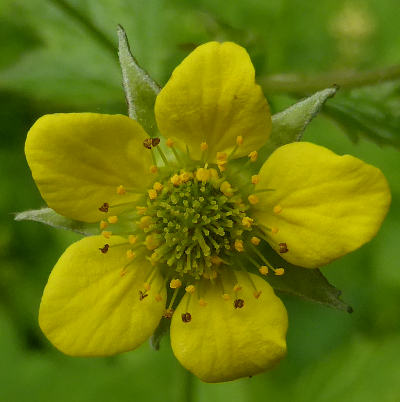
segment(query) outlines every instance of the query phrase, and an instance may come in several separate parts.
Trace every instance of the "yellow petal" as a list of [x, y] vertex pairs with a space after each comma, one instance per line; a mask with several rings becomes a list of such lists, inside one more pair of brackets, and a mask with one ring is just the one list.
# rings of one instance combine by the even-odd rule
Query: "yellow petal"
[[[103, 215], [98, 209], [104, 202], [113, 203], [133, 201], [137, 199], [137, 194], [125, 194], [122, 198], [116, 191], [119, 185], [145, 191], [151, 179], [149, 168], [152, 162], [150, 152], [145, 149], [142, 144], [147, 135], [137, 122], [122, 115], [106, 115], [90, 113], [71, 113], [46, 115], [37, 120], [28, 133], [25, 148], [26, 156], [34, 179], [43, 197], [49, 206], [59, 213], [70, 218], [88, 222], [99, 221]], [[118, 213], [122, 210], [114, 209], [113, 213]]]
[[[236, 275], [242, 289], [236, 293], [230, 291], [230, 297], [223, 293], [220, 287], [209, 282], [201, 295], [205, 303], [200, 303], [195, 294], [191, 296], [186, 294], [180, 303], [173, 316], [171, 326], [171, 343], [174, 354], [184, 367], [206, 382], [217, 382], [228, 381], [262, 372], [273, 367], [286, 353], [287, 312], [280, 299], [275, 295], [270, 285], [258, 276], [251, 274], [252, 279], [257, 288], [261, 293], [257, 299], [254, 295], [254, 290], [245, 274], [238, 271]], [[181, 315], [186, 313], [190, 313], [191, 318], [190, 322], [184, 322]], [[235, 309], [234, 304], [237, 299], [243, 300], [243, 307]], [[188, 297], [190, 297], [190, 302], [187, 308]]]
[[[126, 257], [126, 250], [129, 246], [110, 247], [105, 255], [98, 250], [106, 242], [99, 236], [85, 238], [70, 246], [61, 257], [51, 273], [42, 298], [39, 315], [39, 323], [42, 330], [55, 347], [66, 354], [76, 356], [106, 356], [134, 349], [151, 336], [158, 324], [165, 308], [166, 291], [162, 290], [163, 301], [157, 302], [155, 297], [163, 282], [162, 275], [156, 272], [147, 297], [140, 297], [140, 291], [144, 292], [144, 284], [152, 267], [145, 259], [139, 257], [124, 268], [129, 261]], [[127, 241], [118, 237], [114, 237], [108, 243], [112, 245]]]
[[276, 191], [259, 193], [259, 202], [254, 213], [256, 221], [274, 230], [266, 232], [270, 244], [278, 253], [280, 248], [279, 243], [286, 243], [289, 252], [281, 254], [288, 262], [305, 267], [312, 268], [324, 265], [358, 248], [375, 236], [389, 208], [391, 197], [387, 181], [380, 170], [349, 155], [339, 156], [327, 149], [310, 143], [302, 142], [285, 145], [277, 149], [264, 164], [260, 172], [260, 181], [256, 189], [272, 188]]
[[231, 42], [220, 43], [210, 42], [196, 48], [174, 71], [170, 79], [157, 97], [155, 107], [157, 123], [162, 134], [173, 139], [185, 149], [186, 143], [189, 147], [191, 156], [200, 159], [201, 153], [201, 143], [206, 142], [208, 146], [208, 161], [215, 161], [217, 151], [229, 152], [235, 147], [238, 135], [243, 137], [243, 144], [237, 149], [236, 157], [243, 156], [254, 150], [259, 149], [266, 141], [269, 135], [271, 127], [271, 118], [268, 104], [259, 86], [255, 84], [255, 72], [249, 56], [245, 49]]

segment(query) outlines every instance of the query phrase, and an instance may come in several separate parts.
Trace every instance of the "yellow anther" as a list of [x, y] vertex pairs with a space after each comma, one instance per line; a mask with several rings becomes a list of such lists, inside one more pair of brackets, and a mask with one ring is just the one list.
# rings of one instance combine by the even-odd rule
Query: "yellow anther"
[[266, 266], [262, 266], [259, 268], [259, 272], [263, 275], [267, 275], [269, 270], [268, 271], [268, 267]]
[[207, 304], [207, 302], [202, 298], [199, 299], [199, 304], [201, 307], [205, 307]]
[[108, 221], [110, 224], [114, 224], [118, 222], [118, 217], [116, 216], [110, 216], [109, 218], [108, 216]]
[[182, 285], [182, 283], [180, 279], [172, 279], [170, 282], [170, 288], [172, 289], [176, 289], [181, 287]]
[[160, 294], [156, 294], [155, 296], [155, 300], [158, 302], [160, 302], [162, 300], [162, 296]]
[[225, 292], [222, 296], [222, 298], [226, 301], [230, 300], [230, 295], [226, 293]]
[[186, 183], [187, 182], [191, 179], [193, 178], [193, 174], [191, 172], [187, 172], [185, 171], [181, 173], [179, 177], [180, 177], [182, 183]]
[[107, 222], [103, 220], [102, 220], [99, 225], [101, 230], [103, 230], [108, 226], [108, 222]]
[[252, 185], [253, 184], [255, 185], [258, 184], [260, 180], [260, 176], [258, 175], [253, 175], [251, 178]]
[[118, 186], [116, 191], [118, 195], [124, 195], [126, 192], [126, 190], [123, 185], [120, 185]]
[[226, 162], [227, 160], [227, 154], [224, 152], [217, 152], [217, 161], [222, 162]]
[[249, 153], [248, 156], [249, 157], [251, 162], [255, 162], [257, 160], [258, 156], [258, 152], [257, 151], [253, 151]]
[[208, 148], [208, 144], [206, 142], [202, 142], [200, 146], [201, 151], [206, 151]]
[[220, 172], [224, 172], [226, 169], [226, 164], [227, 162], [225, 161], [221, 161], [223, 162], [217, 162], [218, 167], [220, 171]]
[[242, 221], [242, 225], [247, 228], [251, 228], [251, 227], [254, 222], [255, 221], [251, 218], [246, 216], [244, 217], [243, 217]]
[[130, 249], [128, 249], [126, 253], [127, 258], [130, 259], [136, 258], [135, 257], [136, 255], [134, 251]]
[[239, 239], [236, 239], [234, 245], [235, 249], [239, 252], [243, 252], [244, 250], [243, 241]]
[[150, 291], [151, 287], [151, 285], [147, 282], [145, 282], [143, 286], [146, 291]]
[[129, 235], [128, 238], [128, 242], [133, 245], [134, 244], [137, 242], [137, 236], [135, 235]]
[[156, 190], [154, 189], [150, 189], [149, 191], [148, 189], [148, 194], [150, 199], [153, 200], [155, 200], [156, 199], [158, 195]]
[[274, 205], [273, 212], [276, 214], [278, 214], [282, 212], [282, 207], [280, 205], [276, 205], [275, 207]]
[[243, 137], [241, 136], [237, 136], [236, 140], [236, 144], [239, 146], [243, 144]]
[[212, 179], [218, 179], [219, 177], [218, 171], [216, 169], [212, 168], [209, 169], [209, 170], [211, 178]]
[[211, 272], [205, 272], [203, 273], [203, 277], [206, 279], [215, 279], [218, 275], [217, 271], [213, 270], [209, 271]]
[[102, 231], [102, 235], [107, 239], [108, 239], [112, 236], [112, 232], [110, 231]]
[[158, 262], [159, 258], [159, 254], [158, 256], [157, 252], [153, 252], [150, 257], [149, 259], [151, 264], [154, 266]]
[[166, 142], [166, 145], [170, 148], [172, 148], [174, 145], [174, 141], [170, 138], [168, 138]]
[[251, 239], [251, 243], [256, 246], [258, 246], [259, 245], [261, 240], [260, 239], [260, 238], [253, 236]]
[[198, 168], [196, 172], [196, 179], [201, 182], [204, 183], [208, 182], [210, 178], [210, 173], [208, 169], [204, 168]]
[[149, 170], [151, 171], [149, 172], [154, 174], [157, 173], [158, 169], [157, 166], [153, 165], [151, 165]]
[[285, 271], [284, 268], [278, 268], [276, 269], [275, 270], [275, 275], [279, 276], [283, 275]]
[[147, 248], [147, 249], [151, 251], [156, 249], [160, 244], [160, 239], [153, 234], [149, 234], [151, 235], [147, 235], [145, 240], [145, 244]]
[[175, 186], [179, 186], [181, 183], [181, 179], [180, 175], [176, 174], [174, 175], [170, 178], [170, 182]]
[[228, 181], [224, 181], [220, 186], [220, 190], [225, 196], [230, 197], [233, 195], [233, 190], [230, 183]]
[[195, 286], [193, 285], [188, 285], [187, 287], [186, 285], [185, 291], [190, 294], [193, 294], [195, 291]]
[[146, 213], [147, 209], [147, 207], [140, 206], [136, 206], [136, 208], [138, 212], [140, 215], [144, 215]]
[[257, 299], [259, 298], [262, 292], [261, 290], [259, 291], [257, 291], [257, 290], [253, 292], [254, 297]]
[[279, 231], [280, 230], [276, 227], [272, 227], [271, 229], [271, 233], [273, 234], [277, 234]]
[[153, 222], [151, 217], [149, 216], [144, 216], [140, 219], [139, 223], [139, 227], [142, 229], [145, 229], [149, 227]]
[[155, 182], [153, 185], [153, 189], [157, 191], [158, 192], [159, 192], [163, 189], [163, 185], [159, 182]]
[[218, 266], [222, 264], [223, 262], [223, 260], [218, 256], [212, 256], [210, 259], [211, 263]]
[[235, 284], [233, 288], [233, 290], [235, 293], [240, 291], [242, 288], [239, 284]]
[[245, 211], [246, 209], [246, 204], [245, 204], [242, 202], [237, 205], [237, 206], [240, 211]]
[[248, 200], [250, 204], [255, 205], [259, 202], [259, 198], [258, 196], [254, 194], [251, 194], [248, 196]]

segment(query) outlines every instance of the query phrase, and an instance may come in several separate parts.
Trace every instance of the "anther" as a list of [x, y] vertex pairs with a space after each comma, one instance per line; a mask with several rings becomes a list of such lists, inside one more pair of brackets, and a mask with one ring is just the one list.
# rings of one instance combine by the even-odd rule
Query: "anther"
[[103, 230], [108, 226], [108, 222], [103, 220], [102, 220], [99, 225], [101, 230]]
[[199, 299], [199, 304], [201, 307], [205, 307], [207, 304], [207, 302], [202, 298]]
[[273, 212], [276, 214], [278, 214], [282, 212], [282, 207], [279, 205], [277, 205], [273, 207]]
[[240, 291], [242, 288], [239, 284], [235, 284], [233, 288], [233, 290], [235, 293]]
[[180, 279], [172, 279], [169, 284], [171, 289], [176, 289], [181, 287], [182, 285], [182, 283]]
[[114, 224], [118, 222], [118, 217], [116, 216], [110, 216], [109, 218], [108, 216], [108, 221], [110, 224]]
[[153, 222], [151, 217], [149, 216], [144, 216], [140, 219], [139, 223], [139, 227], [142, 229], [145, 229], [149, 227]]
[[174, 145], [174, 141], [170, 138], [168, 138], [166, 142], [167, 147], [172, 148]]
[[257, 196], [258, 195], [252, 194], [248, 196], [248, 200], [250, 204], [255, 205], [259, 202], [259, 197]]
[[172, 308], [169, 308], [164, 311], [163, 316], [164, 318], [171, 319], [173, 315], [174, 311]]
[[286, 243], [279, 243], [279, 252], [282, 253], [287, 253], [289, 250]]
[[153, 189], [157, 191], [158, 192], [159, 192], [163, 189], [163, 185], [159, 182], [155, 182], [153, 185]]
[[139, 291], [139, 299], [141, 302], [144, 298], [148, 297], [148, 294], [147, 293], [140, 290]]
[[244, 305], [244, 300], [242, 299], [235, 299], [233, 304], [235, 309], [240, 308], [242, 308]]
[[185, 291], [190, 294], [193, 294], [195, 291], [195, 286], [193, 285], [188, 285], [187, 287], [186, 285]]
[[254, 222], [255, 221], [251, 218], [246, 216], [242, 218], [242, 225], [247, 228], [251, 228], [251, 227]]
[[200, 146], [201, 151], [206, 151], [208, 148], [208, 144], [206, 142], [202, 142]]
[[226, 293], [225, 292], [222, 296], [222, 298], [226, 301], [230, 300], [230, 295]]
[[210, 174], [211, 175], [209, 170], [205, 168], [198, 168], [196, 172], [196, 179], [201, 182], [204, 183], [208, 182], [210, 178]]
[[275, 275], [279, 276], [283, 275], [285, 271], [284, 268], [280, 267], [282, 268], [279, 268], [275, 269]]
[[251, 243], [256, 246], [258, 246], [259, 245], [261, 240], [260, 239], [260, 238], [253, 236], [251, 239]]
[[146, 282], [145, 282], [143, 286], [146, 291], [150, 291], [151, 287], [150, 283]]
[[236, 239], [234, 244], [234, 248], [239, 252], [243, 252], [244, 250], [243, 241], [240, 239]]
[[126, 192], [126, 190], [123, 185], [119, 185], [116, 190], [117, 194], [120, 195], [124, 195]]
[[222, 264], [223, 262], [223, 260], [218, 256], [212, 256], [210, 259], [210, 260], [213, 265], [217, 265], [218, 266]]
[[254, 291], [253, 294], [256, 299], [258, 299], [260, 296], [262, 292], [261, 290], [256, 290], [258, 291]]
[[239, 146], [243, 144], [243, 137], [239, 135], [239, 136], [236, 137], [236, 144]]
[[147, 207], [137, 206], [136, 205], [136, 209], [140, 215], [144, 215], [146, 212], [147, 211]]
[[162, 296], [160, 294], [156, 294], [155, 296], [155, 300], [158, 302], [160, 302], [162, 300]]
[[181, 179], [180, 175], [176, 174], [174, 175], [170, 178], [170, 182], [175, 186], [179, 186], [181, 183]]
[[227, 154], [224, 152], [217, 152], [217, 161], [224, 162], [228, 161], [227, 160]]
[[227, 197], [231, 197], [233, 194], [233, 190], [231, 185], [228, 181], [224, 181], [220, 186], [220, 191]]
[[98, 211], [105, 212], [105, 213], [108, 212], [109, 208], [109, 205], [106, 201], [102, 206], [98, 208], [100, 210]]
[[258, 184], [260, 180], [260, 176], [258, 175], [253, 175], [251, 178], [252, 185], [253, 184], [255, 185]]
[[150, 189], [149, 191], [148, 189], [148, 194], [150, 199], [153, 200], [155, 200], [156, 199], [158, 195], [156, 190], [154, 189]]
[[102, 233], [101, 233], [103, 236], [104, 237], [107, 239], [108, 239], [112, 236], [112, 232], [110, 231], [102, 231]]
[[143, 142], [143, 146], [147, 149], [151, 149], [152, 147], [152, 139], [150, 138], [146, 138]]
[[155, 147], [159, 145], [160, 143], [160, 138], [153, 138], [152, 137], [151, 142], [152, 147]]
[[257, 151], [253, 151], [249, 153], [248, 156], [251, 162], [255, 162], [257, 160], [258, 156], [258, 152]]
[[149, 170], [151, 174], [152, 173], [153, 174], [157, 173], [158, 169], [157, 166], [153, 165], [151, 165]]
[[156, 249], [160, 244], [160, 241], [156, 234], [151, 234], [147, 235], [145, 240], [145, 244], [148, 250], [152, 251]]
[[191, 314], [188, 312], [184, 313], [182, 313], [181, 317], [183, 322], [186, 323], [190, 322], [191, 320]]
[[131, 260], [132, 259], [134, 259], [136, 255], [135, 252], [134, 253], [132, 249], [128, 249], [126, 253], [127, 258]]
[[102, 252], [101, 253], [105, 254], [107, 253], [109, 248], [109, 244], [106, 244], [101, 248], [98, 249]]
[[264, 265], [265, 266], [261, 266], [259, 269], [259, 272], [263, 275], [267, 275], [269, 270], [268, 271], [268, 267]]
[[137, 236], [135, 235], [129, 235], [128, 238], [128, 242], [133, 245], [134, 244], [137, 242]]
[[279, 231], [280, 230], [276, 227], [272, 227], [271, 229], [271, 233], [273, 234], [277, 234]]

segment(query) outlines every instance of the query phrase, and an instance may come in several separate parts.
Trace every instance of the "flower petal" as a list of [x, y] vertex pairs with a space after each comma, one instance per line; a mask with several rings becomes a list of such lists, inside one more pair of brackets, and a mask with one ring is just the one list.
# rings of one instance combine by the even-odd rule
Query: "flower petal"
[[256, 189], [276, 189], [270, 192], [261, 192], [254, 216], [262, 224], [274, 230], [266, 233], [269, 243], [279, 253], [280, 243], [286, 243], [289, 252], [281, 254], [283, 258], [294, 264], [309, 268], [315, 268], [326, 264], [358, 248], [375, 236], [389, 208], [391, 197], [387, 181], [380, 170], [349, 155], [340, 156], [323, 147], [304, 142], [287, 144], [277, 149], [264, 164], [260, 171], [260, 181]]
[[163, 135], [176, 140], [185, 149], [186, 143], [189, 147], [191, 156], [197, 159], [201, 156], [200, 145], [204, 140], [209, 146], [208, 153], [210, 162], [215, 161], [217, 151], [231, 152], [235, 145], [237, 136], [243, 136], [244, 141], [236, 153], [235, 157], [247, 155], [251, 151], [259, 149], [266, 141], [271, 129], [271, 118], [268, 104], [259, 86], [255, 84], [255, 72], [249, 56], [245, 49], [231, 42], [220, 43], [210, 42], [196, 48], [174, 71], [170, 79], [156, 98], [155, 111], [158, 127]]
[[[147, 135], [137, 122], [122, 115], [108, 115], [89, 113], [71, 113], [46, 115], [37, 120], [28, 133], [25, 147], [26, 157], [36, 183], [47, 204], [57, 212], [67, 217], [87, 222], [94, 222], [100, 220], [102, 215], [98, 209], [104, 202], [113, 203], [121, 202], [121, 197], [116, 194], [116, 188], [120, 185], [144, 191], [149, 184], [150, 176], [151, 154], [145, 150], [142, 144]], [[132, 201], [138, 198], [137, 194], [125, 194], [123, 202]]]
[[[234, 380], [241, 377], [254, 375], [273, 367], [286, 353], [287, 312], [282, 302], [275, 294], [271, 286], [257, 275], [249, 274], [257, 288], [261, 293], [258, 299], [253, 296], [254, 291], [246, 274], [237, 271], [236, 276], [242, 288], [236, 295], [232, 292], [229, 300], [223, 300], [221, 288], [208, 282], [201, 296], [207, 304], [203, 307], [199, 304], [197, 294], [192, 295], [189, 302], [187, 293], [183, 298], [173, 316], [171, 326], [171, 343], [174, 354], [184, 367], [206, 382], [218, 382]], [[234, 308], [234, 302], [237, 297], [243, 300], [245, 304], [240, 308]], [[184, 322], [181, 315], [187, 312], [191, 314], [191, 322]]]
[[[144, 291], [143, 286], [152, 267], [145, 259], [138, 257], [128, 267], [126, 253], [128, 246], [111, 247], [105, 255], [98, 250], [104, 245], [104, 239], [99, 236], [85, 238], [71, 245], [59, 259], [50, 276], [42, 298], [39, 315], [39, 323], [42, 330], [55, 347], [66, 354], [76, 356], [105, 356], [132, 350], [149, 338], [156, 328], [164, 311], [165, 303], [155, 301], [155, 293], [162, 287], [163, 279], [160, 273], [156, 270], [148, 296], [141, 299], [139, 291]], [[124, 242], [124, 238], [112, 237], [110, 246]], [[163, 288], [161, 295], [166, 301], [166, 293]]]

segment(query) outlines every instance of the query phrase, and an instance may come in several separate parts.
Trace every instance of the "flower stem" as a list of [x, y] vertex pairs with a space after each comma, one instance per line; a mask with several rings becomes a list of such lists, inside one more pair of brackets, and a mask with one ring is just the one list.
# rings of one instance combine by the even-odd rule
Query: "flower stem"
[[387, 81], [398, 79], [400, 78], [400, 65], [396, 65], [380, 69], [367, 71], [342, 71], [314, 74], [281, 74], [259, 77], [258, 81], [263, 88], [266, 94], [276, 93], [308, 94], [336, 85], [343, 89], [351, 89], [364, 86], [378, 84]]
[[186, 370], [184, 371], [183, 386], [183, 397], [182, 402], [193, 402], [194, 400], [194, 379], [193, 375], [190, 371]]

